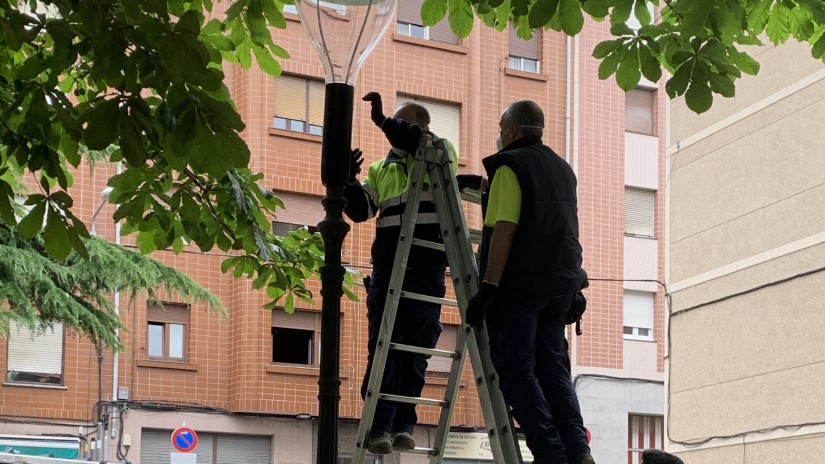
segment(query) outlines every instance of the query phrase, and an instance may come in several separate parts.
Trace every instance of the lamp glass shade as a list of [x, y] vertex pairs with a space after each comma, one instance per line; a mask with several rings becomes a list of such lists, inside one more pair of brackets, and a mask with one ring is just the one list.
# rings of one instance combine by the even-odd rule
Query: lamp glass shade
[[394, 18], [398, 0], [334, 0], [328, 1], [306, 0], [295, 0], [296, 7], [303, 26], [314, 47], [320, 56], [323, 64], [327, 83], [345, 83], [354, 86], [360, 67], [375, 47]]

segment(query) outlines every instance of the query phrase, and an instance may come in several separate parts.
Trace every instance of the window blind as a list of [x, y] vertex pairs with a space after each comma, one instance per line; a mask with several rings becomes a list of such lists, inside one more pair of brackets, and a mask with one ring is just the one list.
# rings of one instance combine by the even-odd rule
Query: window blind
[[509, 29], [509, 55], [524, 58], [540, 61], [540, 49], [542, 33], [540, 29], [534, 30], [530, 40], [525, 40], [517, 36], [517, 28], [511, 23]]
[[[296, 76], [281, 75], [280, 77], [275, 78], [275, 116], [300, 121], [305, 121], [307, 117], [307, 80]], [[321, 105], [321, 110], [323, 113], [323, 105]]]
[[638, 189], [625, 188], [625, 234], [649, 237], [654, 237], [655, 215], [654, 201], [655, 199], [655, 192]]
[[625, 97], [625, 131], [639, 133], [649, 135], [655, 135], [654, 128], [654, 113], [655, 91], [638, 88], [626, 92]]
[[174, 324], [187, 324], [189, 319], [189, 310], [187, 305], [179, 304], [165, 303], [162, 307], [157, 305], [150, 305], [147, 309], [147, 321]]
[[296, 311], [292, 314], [288, 314], [281, 308], [275, 308], [272, 312], [272, 326], [277, 327], [294, 329], [309, 330], [315, 331], [317, 317], [315, 312], [303, 311]]
[[451, 44], [459, 44], [459, 39], [455, 34], [450, 27], [449, 22], [446, 17], [444, 19], [435, 25], [429, 27], [429, 39], [435, 41]]
[[420, 11], [423, 1], [424, 0], [404, 0], [398, 2], [397, 11], [397, 21], [410, 24], [422, 25], [422, 21], [420, 15]]
[[624, 293], [624, 307], [623, 326], [630, 327], [653, 329], [654, 293], [631, 291], [626, 290]]
[[63, 323], [54, 323], [51, 327], [46, 327], [43, 333], [32, 333], [29, 329], [12, 320], [9, 325], [8, 356], [8, 371], [12, 371], [45, 374], [62, 374], [63, 349]]
[[323, 126], [325, 98], [325, 85], [322, 81], [309, 80], [309, 94], [308, 123], [312, 125]]
[[304, 225], [315, 227], [319, 224], [324, 217], [325, 213], [321, 203], [321, 197], [314, 196], [285, 191], [275, 191], [275, 195], [283, 201], [285, 209], [278, 209], [276, 215], [276, 221]]
[[439, 137], [445, 138], [451, 142], [456, 150], [460, 159], [461, 155], [460, 144], [460, 107], [454, 104], [432, 101], [409, 96], [397, 96], [398, 106], [408, 102], [415, 102], [423, 106], [428, 110], [431, 119], [430, 130]]

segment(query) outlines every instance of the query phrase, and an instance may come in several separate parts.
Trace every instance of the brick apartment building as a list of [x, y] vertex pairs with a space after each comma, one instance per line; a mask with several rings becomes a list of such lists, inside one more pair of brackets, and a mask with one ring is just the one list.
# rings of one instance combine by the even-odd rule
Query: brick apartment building
[[[592, 278], [583, 336], [570, 336], [575, 381], [598, 463], [639, 462], [639, 448], [662, 446], [664, 408], [664, 291], [655, 281], [663, 281], [664, 104], [661, 91], [652, 83], [625, 94], [611, 81], [597, 80], [598, 62], [589, 55], [595, 45], [610, 36], [604, 24], [588, 23], [580, 36], [571, 40], [553, 31], [538, 32], [530, 42], [518, 39], [512, 31], [497, 32], [477, 22], [470, 37], [459, 41], [444, 23], [432, 28], [422, 27], [417, 13], [422, 0], [404, 0], [399, 7], [397, 21], [367, 61], [357, 82], [353, 143], [364, 151], [367, 163], [384, 157], [389, 147], [359, 97], [371, 90], [382, 93], [388, 113], [402, 101], [417, 100], [431, 110], [433, 131], [453, 142], [460, 154], [460, 172], [481, 173], [481, 159], [494, 151], [500, 113], [511, 102], [529, 97], [546, 111], [545, 141], [572, 164], [579, 178], [580, 222], [586, 269]], [[198, 431], [197, 463], [313, 463], [316, 442], [320, 307], [302, 307], [292, 315], [260, 309], [266, 296], [251, 290], [248, 282], [220, 273], [221, 253], [187, 249], [180, 255], [160, 251], [152, 256], [183, 271], [220, 297], [230, 312], [226, 319], [167, 295], [165, 312], [140, 300], [121, 299], [126, 350], [119, 354], [115, 371], [112, 352], [104, 352], [101, 387], [96, 350], [89, 341], [59, 330], [32, 341], [21, 334], [0, 345], [0, 370], [5, 364], [6, 376], [0, 388], [0, 434], [62, 434], [95, 438], [96, 402], [119, 400], [103, 442], [94, 440], [111, 463], [123, 455], [134, 464], [170, 463], [170, 432], [184, 423]], [[274, 220], [279, 230], [316, 225], [322, 217], [319, 169], [323, 113], [323, 70], [295, 15], [287, 12], [288, 28], [274, 31], [275, 41], [290, 52], [282, 77], [274, 79], [257, 70], [228, 69], [226, 82], [247, 125], [244, 135], [252, 151], [252, 169], [266, 174], [265, 185], [277, 191], [287, 209]], [[363, 291], [359, 287], [360, 303], [342, 303], [340, 455], [351, 454], [361, 406], [359, 387], [366, 363], [366, 323]], [[466, 464], [491, 462], [489, 452], [483, 450], [480, 406], [468, 365], [452, 422], [463, 440], [452, 443], [445, 462]], [[113, 167], [101, 166], [78, 173], [74, 193], [80, 217], [91, 218]], [[368, 273], [369, 249], [375, 224], [355, 224], [344, 242], [344, 260], [352, 267]], [[436, 410], [422, 407], [416, 439], [425, 446], [433, 435]], [[96, 222], [97, 235], [115, 241], [117, 231], [110, 219], [114, 206], [106, 204]], [[435, 397], [445, 384], [442, 365], [432, 361], [424, 396]], [[445, 347], [460, 322], [456, 310], [446, 307], [443, 314]], [[427, 462], [422, 456], [393, 454], [367, 462], [390, 464]], [[480, 213], [475, 205], [466, 207], [471, 225], [479, 226]]]

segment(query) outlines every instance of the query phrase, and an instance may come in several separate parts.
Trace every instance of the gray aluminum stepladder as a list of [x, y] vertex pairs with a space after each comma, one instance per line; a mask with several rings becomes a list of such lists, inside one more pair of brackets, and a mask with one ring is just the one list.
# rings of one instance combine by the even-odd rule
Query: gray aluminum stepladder
[[[469, 353], [492, 451], [496, 464], [519, 464], [523, 462], [509, 410], [498, 387], [498, 381], [489, 356], [487, 328], [471, 329], [464, 321], [457, 332], [456, 345], [453, 351], [422, 348], [390, 342], [398, 306], [402, 297], [458, 307], [463, 322], [467, 303], [479, 289], [479, 276], [450, 154], [444, 140], [423, 135], [417, 150], [410, 178], [410, 186], [385, 307], [376, 347], [352, 464], [363, 464], [367, 452], [368, 438], [378, 400], [383, 400], [441, 407], [441, 411], [435, 436], [431, 448], [417, 447], [406, 452], [429, 455], [429, 464], [441, 464], [448, 435], [466, 353]], [[442, 357], [453, 358], [443, 399], [416, 398], [381, 393], [380, 388], [389, 350], [397, 350]], [[411, 246], [419, 246], [446, 251], [457, 301], [417, 294], [401, 290]], [[412, 238], [423, 191], [429, 191], [433, 195], [444, 244], [436, 243]]]

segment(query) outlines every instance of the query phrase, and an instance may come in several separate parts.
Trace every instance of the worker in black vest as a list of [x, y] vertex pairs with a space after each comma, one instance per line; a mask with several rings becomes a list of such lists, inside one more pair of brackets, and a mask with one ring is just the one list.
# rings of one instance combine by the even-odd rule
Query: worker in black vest
[[484, 221], [480, 271], [483, 281], [479, 292], [470, 300], [466, 315], [468, 323], [479, 327], [486, 319], [490, 342], [491, 359], [499, 376], [501, 389], [514, 417], [523, 430], [536, 464], [595, 464], [588, 443], [576, 393], [571, 381], [567, 342], [565, 336], [566, 315], [570, 308], [574, 293], [582, 289], [588, 279], [582, 265], [582, 250], [578, 238], [576, 178], [570, 166], [551, 149], [542, 143], [544, 120], [543, 112], [535, 102], [525, 100], [512, 103], [501, 116], [498, 152], [482, 160], [490, 183], [481, 196]]

